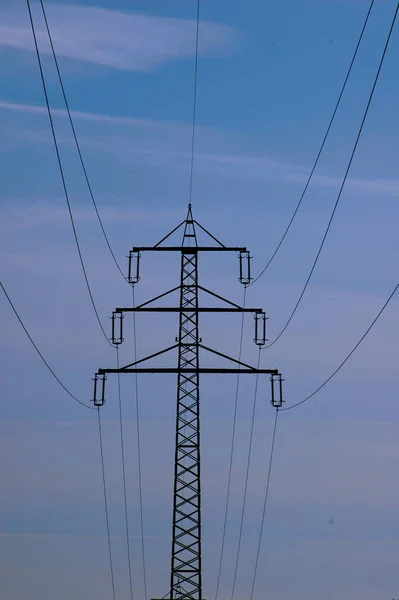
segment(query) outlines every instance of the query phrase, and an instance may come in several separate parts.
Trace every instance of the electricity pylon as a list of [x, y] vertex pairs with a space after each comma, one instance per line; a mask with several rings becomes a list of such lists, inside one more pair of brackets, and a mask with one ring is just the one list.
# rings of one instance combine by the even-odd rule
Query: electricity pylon
[[[199, 334], [199, 313], [254, 313], [255, 331], [254, 342], [260, 347], [266, 344], [266, 315], [262, 309], [242, 307], [199, 284], [198, 271], [198, 257], [201, 252], [237, 252], [239, 259], [239, 282], [246, 286], [251, 282], [250, 255], [245, 247], [226, 247], [194, 219], [189, 204], [187, 218], [153, 247], [134, 247], [129, 254], [129, 270], [127, 279], [133, 286], [140, 280], [140, 258], [143, 252], [179, 252], [181, 256], [180, 285], [135, 307], [116, 308], [112, 316], [112, 342], [117, 345], [123, 342], [123, 319], [126, 312], [159, 312], [179, 314], [179, 330], [174, 345], [118, 369], [99, 369], [94, 378], [94, 406], [101, 407], [105, 401], [105, 381], [108, 373], [177, 373], [177, 398], [173, 514], [170, 588], [166, 596], [171, 600], [203, 600], [202, 589], [200, 436], [200, 409], [199, 395], [201, 374], [212, 373], [270, 374], [272, 405], [280, 408], [282, 404], [282, 378], [277, 369], [259, 369], [204, 345]], [[222, 357], [234, 365], [229, 368], [209, 368], [200, 366], [201, 350]], [[142, 366], [147, 361], [177, 349], [177, 366], [166, 368]], [[178, 290], [180, 297], [179, 307], [154, 306], [153, 303]], [[199, 305], [199, 291], [222, 302], [222, 306], [208, 307]], [[181, 227], [183, 231], [183, 238], [180, 246], [168, 246], [163, 243]], [[198, 245], [196, 226], [211, 240], [212, 245]]]

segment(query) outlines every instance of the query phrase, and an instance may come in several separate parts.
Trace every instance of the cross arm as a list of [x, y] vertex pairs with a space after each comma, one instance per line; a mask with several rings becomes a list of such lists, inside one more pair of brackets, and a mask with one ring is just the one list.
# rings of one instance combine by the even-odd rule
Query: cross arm
[[134, 253], [146, 251], [167, 251], [169, 252], [174, 251], [194, 254], [201, 251], [210, 252], [215, 251], [222, 252], [227, 251], [240, 252], [244, 253], [248, 250], [244, 247], [236, 247], [214, 246], [197, 246], [193, 247], [185, 246], [144, 246], [142, 247], [133, 247], [132, 252]]
[[197, 313], [201, 312], [206, 313], [218, 312], [235, 313], [240, 313], [244, 312], [261, 314], [263, 311], [259, 308], [226, 307], [189, 307], [185, 308], [175, 307], [155, 307], [139, 306], [137, 307], [119, 307], [115, 309], [115, 313], [132, 312], [185, 312], [183, 313], [192, 312]]
[[177, 374], [181, 373], [186, 374], [259, 374], [280, 375], [277, 369], [235, 368], [187, 368], [179, 369], [178, 367], [174, 368], [129, 368], [125, 367], [120, 369], [112, 368], [98, 368], [98, 374], [101, 375], [112, 373], [148, 373], [155, 374], [153, 373], [166, 374]]

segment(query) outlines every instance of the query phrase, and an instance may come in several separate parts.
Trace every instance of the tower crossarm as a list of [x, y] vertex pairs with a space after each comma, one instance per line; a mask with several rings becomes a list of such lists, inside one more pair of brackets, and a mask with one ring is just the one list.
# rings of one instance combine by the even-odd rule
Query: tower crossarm
[[265, 374], [279, 376], [280, 374], [277, 369], [236, 368], [211, 368], [201, 367], [197, 369], [195, 368], [180, 368], [176, 367], [168, 368], [164, 368], [160, 367], [156, 368], [136, 368], [126, 367], [121, 369], [111, 368], [99, 368], [97, 374], [102, 375], [112, 373], [127, 373], [176, 374], [182, 373], [183, 374], [253, 374]]
[[[243, 313], [241, 312], [260, 314], [264, 311], [260, 308], [227, 307], [191, 307], [189, 308], [185, 308], [183, 312], [203, 312], [214, 313], [220, 312]], [[178, 307], [143, 307], [139, 306], [134, 308], [130, 307], [116, 308], [115, 311], [117, 313], [132, 312], [180, 312], [183, 310]]]
[[[185, 311], [190, 310], [192, 311], [197, 310], [200, 312], [244, 312], [260, 314], [264, 312], [262, 308], [257, 308], [243, 307], [232, 301], [198, 284], [198, 289], [228, 305], [227, 307], [223, 306], [207, 307], [188, 307], [184, 308]], [[184, 309], [180, 307], [150, 307], [149, 305], [158, 300], [165, 297], [181, 288], [177, 286], [169, 290], [158, 295], [135, 307], [118, 307], [115, 309], [115, 313], [133, 312], [179, 312]]]
[[183, 252], [189, 254], [196, 254], [200, 252], [224, 252], [228, 251], [232, 252], [247, 253], [247, 249], [244, 247], [236, 247], [214, 246], [194, 246], [190, 247], [186, 246], [144, 246], [140, 247], [133, 247], [131, 251], [133, 253], [138, 253], [150, 251], [161, 252], [159, 251], [176, 252]]

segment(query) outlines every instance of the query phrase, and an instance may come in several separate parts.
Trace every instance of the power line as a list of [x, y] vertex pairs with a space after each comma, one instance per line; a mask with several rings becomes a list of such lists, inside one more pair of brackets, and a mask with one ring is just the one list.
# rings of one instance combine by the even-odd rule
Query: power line
[[335, 370], [320, 386], [304, 399], [297, 403], [287, 407], [279, 410], [286, 411], [292, 409], [296, 407], [305, 403], [314, 396], [331, 381], [331, 380], [340, 370], [346, 363], [354, 353], [361, 344], [371, 330], [382, 314], [399, 288], [399, 282], [393, 290], [378, 313], [364, 333], [359, 340], [345, 358]]
[[99, 408], [97, 409], [98, 419], [98, 426], [99, 436], [100, 450], [101, 464], [102, 474], [103, 490], [105, 510], [105, 517], [107, 533], [108, 546], [108, 550], [110, 569], [111, 583], [113, 596], [113, 600], [116, 598], [115, 591], [115, 585], [113, 565], [111, 543], [109, 520], [108, 502], [107, 498], [106, 481], [105, 475], [104, 456], [103, 447], [102, 432], [100, 412]]
[[254, 572], [251, 589], [250, 598], [249, 600], [252, 600], [253, 596], [254, 590], [257, 574], [259, 559], [264, 527], [265, 516], [269, 492], [270, 486], [271, 473], [273, 461], [278, 417], [279, 410], [280, 409], [276, 408], [275, 418], [272, 439], [271, 447], [267, 477], [265, 491], [262, 514], [260, 531], [259, 535], [255, 565]]
[[117, 260], [113, 251], [101, 219], [92, 189], [78, 139], [76, 131], [70, 109], [58, 61], [55, 50], [51, 33], [43, 0], [40, 0], [40, 2], [47, 32], [51, 47], [54, 61], [56, 68], [61, 89], [69, 120], [74, 139], [84, 176], [93, 205], [105, 240], [111, 255], [116, 266], [124, 279], [127, 280]]
[[191, 205], [192, 199], [193, 173], [194, 161], [195, 139], [196, 115], [197, 89], [198, 61], [199, 39], [199, 31], [200, 9], [200, 0], [197, 0], [196, 28], [196, 39], [195, 54], [194, 77], [193, 107], [192, 124], [192, 132], [191, 155], [190, 173], [189, 196], [189, 202]]
[[369, 18], [375, 0], [371, 0], [356, 46], [347, 72], [336, 103], [326, 131], [304, 188], [291, 218], [276, 248], [265, 266], [260, 273], [249, 285], [253, 285], [265, 272], [273, 261], [285, 239], [288, 233], [305, 196], [319, 161], [334, 121], [344, 93], [355, 61], [358, 53]]
[[119, 360], [119, 349], [116, 345], [117, 367], [118, 371], [117, 375], [118, 397], [119, 414], [120, 436], [121, 447], [122, 469], [124, 503], [125, 524], [128, 567], [129, 578], [130, 598], [133, 600], [133, 594], [132, 573], [131, 562], [130, 543], [127, 499], [126, 476], [125, 462], [124, 439], [123, 420], [122, 409], [121, 390], [120, 375], [119, 371], [120, 367]]
[[[240, 375], [238, 372], [237, 376], [234, 408], [232, 433], [229, 464], [228, 479], [227, 487], [222, 536], [221, 553], [219, 563], [217, 580], [215, 598], [217, 600], [219, 591], [223, 559], [224, 553], [228, 511], [230, 499], [233, 459], [235, 440], [237, 416], [239, 388]], [[240, 336], [239, 346], [238, 361], [241, 361], [243, 341], [244, 319], [245, 313], [242, 313]], [[246, 305], [246, 298], [247, 286], [244, 286], [243, 301], [243, 309]]]
[[12, 309], [25, 333], [38, 354], [45, 365], [49, 371], [59, 384], [70, 397], [81, 405], [91, 410], [95, 410], [95, 408], [90, 406], [86, 404], [80, 400], [73, 394], [69, 390], [62, 382], [53, 370], [41, 352], [28, 331], [16, 309], [2, 282], [0, 280], [0, 285]]
[[[146, 566], [145, 555], [144, 532], [143, 502], [142, 495], [142, 483], [141, 460], [140, 420], [139, 401], [138, 375], [139, 374], [135, 373], [135, 381], [136, 427], [137, 444], [138, 464], [139, 497], [140, 524], [141, 534], [141, 541], [142, 563], [143, 573], [144, 595], [144, 599], [147, 600], [148, 596], [147, 591]], [[133, 334], [134, 356], [134, 361], [137, 362], [137, 345], [136, 322], [136, 314], [133, 310]], [[135, 308], [135, 290], [133, 285], [132, 288], [132, 307]]]
[[[244, 520], [247, 496], [249, 477], [250, 465], [252, 454], [253, 437], [257, 400], [258, 384], [259, 376], [257, 373], [255, 381], [255, 387], [252, 412], [252, 416], [250, 434], [245, 480], [244, 489], [243, 504], [241, 514], [238, 543], [235, 566], [234, 571], [232, 591], [231, 596], [231, 600], [233, 600], [235, 592], [238, 569], [241, 547]], [[261, 347], [259, 346], [257, 366], [257, 370], [260, 367]]]
[[357, 148], [369, 110], [374, 93], [380, 74], [391, 36], [396, 20], [399, 9], [399, 2], [398, 2], [390, 28], [374, 81], [357, 135], [353, 149], [349, 160], [341, 186], [328, 223], [320, 245], [305, 284], [291, 314], [283, 328], [275, 339], [266, 347], [269, 348], [275, 344], [284, 333], [296, 312], [307, 288], [323, 248], [337, 209], [349, 173]]
[[105, 332], [98, 313], [89, 282], [78, 238], [71, 207], [65, 178], [61, 159], [50, 106], [46, 83], [45, 82], [44, 73], [40, 56], [40, 53], [31, 10], [30, 0], [26, 0], [27, 4], [36, 53], [46, 104], [51, 130], [55, 148], [63, 188], [74, 236], [76, 246], [78, 253], [81, 266], [93, 309], [97, 320], [103, 334], [108, 343], [112, 346]]

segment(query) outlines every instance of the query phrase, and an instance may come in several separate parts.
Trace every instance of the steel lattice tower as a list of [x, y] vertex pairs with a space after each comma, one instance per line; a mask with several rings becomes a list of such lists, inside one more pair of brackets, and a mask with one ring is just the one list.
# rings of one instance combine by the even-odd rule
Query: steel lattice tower
[[[197, 222], [193, 218], [190, 204], [186, 219], [153, 247], [134, 247], [129, 254], [129, 271], [127, 279], [133, 285], [139, 281], [140, 256], [146, 251], [176, 251], [181, 254], [180, 285], [136, 307], [117, 308], [112, 315], [112, 342], [119, 345], [123, 340], [123, 320], [125, 312], [179, 312], [179, 328], [176, 344], [119, 369], [99, 369], [94, 378], [94, 403], [98, 408], [105, 403], [105, 382], [107, 373], [177, 373], [177, 392], [174, 487], [170, 589], [167, 595], [170, 600], [203, 600], [202, 583], [201, 512], [200, 409], [200, 374], [211, 373], [269, 374], [271, 381], [272, 405], [278, 407], [282, 405], [282, 378], [277, 369], [258, 369], [203, 345], [199, 333], [199, 313], [231, 312], [235, 313], [250, 312], [254, 314], [255, 322], [254, 342], [261, 347], [266, 343], [266, 315], [262, 309], [242, 307], [200, 285], [198, 279], [198, 257], [201, 252], [219, 251], [233, 251], [239, 253], [239, 281], [246, 286], [250, 283], [250, 256], [246, 248], [225, 246]], [[143, 363], [177, 348], [177, 367], [168, 368], [142, 367]], [[234, 368], [209, 368], [200, 366], [201, 350], [234, 362]], [[179, 307], [152, 306], [154, 302], [178, 290], [180, 297]], [[223, 302], [221, 307], [199, 307], [199, 290]], [[182, 226], [183, 238], [180, 246], [164, 246], [164, 242]], [[199, 246], [197, 240], [196, 225], [213, 241], [213, 246]], [[276, 381], [279, 387], [275, 391]]]
[[[172, 547], [171, 578], [170, 588], [174, 594], [170, 598], [176, 598], [181, 586], [190, 598], [202, 598], [201, 541], [201, 496], [200, 473], [200, 429], [199, 406], [199, 343], [198, 302], [198, 253], [190, 251], [190, 242], [194, 240], [194, 246], [197, 247], [197, 240], [190, 206], [187, 216], [182, 243], [181, 261], [180, 310], [178, 348], [178, 369], [175, 462]], [[192, 373], [184, 372], [189, 368], [194, 369]]]

